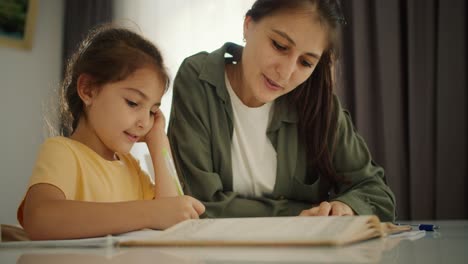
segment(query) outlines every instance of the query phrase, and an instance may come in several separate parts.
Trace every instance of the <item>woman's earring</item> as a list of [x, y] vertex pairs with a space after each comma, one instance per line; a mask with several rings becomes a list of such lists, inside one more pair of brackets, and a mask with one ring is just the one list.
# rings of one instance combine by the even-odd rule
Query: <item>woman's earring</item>
[[243, 41], [245, 44], [246, 42], [246, 40], [244, 36]]

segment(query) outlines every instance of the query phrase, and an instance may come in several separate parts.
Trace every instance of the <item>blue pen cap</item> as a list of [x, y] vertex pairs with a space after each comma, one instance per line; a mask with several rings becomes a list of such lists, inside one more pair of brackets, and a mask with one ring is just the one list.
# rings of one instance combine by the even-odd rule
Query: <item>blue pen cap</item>
[[436, 225], [430, 224], [420, 224], [418, 228], [420, 229], [418, 230], [431, 231], [435, 231], [433, 230], [440, 228]]

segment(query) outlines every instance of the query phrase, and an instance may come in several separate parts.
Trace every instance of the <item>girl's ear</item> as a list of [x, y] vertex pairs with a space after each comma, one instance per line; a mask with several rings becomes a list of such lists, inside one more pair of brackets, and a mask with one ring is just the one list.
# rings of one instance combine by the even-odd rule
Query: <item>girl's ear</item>
[[246, 16], [244, 20], [243, 29], [243, 41], [245, 42], [247, 41], [247, 37], [249, 28], [252, 21], [252, 17], [248, 16]]
[[84, 73], [79, 76], [77, 82], [77, 92], [86, 107], [91, 105], [95, 95], [96, 93], [94, 88], [93, 90], [93, 79], [91, 75], [87, 74]]

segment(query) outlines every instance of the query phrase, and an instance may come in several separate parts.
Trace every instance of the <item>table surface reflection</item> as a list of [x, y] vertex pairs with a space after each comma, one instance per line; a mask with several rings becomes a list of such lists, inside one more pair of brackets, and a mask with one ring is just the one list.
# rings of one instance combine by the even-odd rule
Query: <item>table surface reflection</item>
[[127, 248], [103, 248], [85, 249], [81, 248], [71, 249], [34, 249], [30, 248], [24, 249], [0, 249], [0, 263], [4, 264], [15, 263], [21, 264], [44, 263], [52, 264], [59, 263], [75, 263], [96, 264], [107, 263], [118, 264], [154, 263], [163, 264], [180, 263], [184, 264], [201, 263], [213, 264], [218, 263], [254, 263], [258, 264], [263, 263], [466, 263], [468, 259], [468, 219], [458, 221], [431, 221], [431, 223], [438, 224], [441, 228], [435, 232], [428, 232], [423, 236], [408, 239], [403, 237], [375, 239], [341, 247], [171, 247], [157, 248], [153, 247]]

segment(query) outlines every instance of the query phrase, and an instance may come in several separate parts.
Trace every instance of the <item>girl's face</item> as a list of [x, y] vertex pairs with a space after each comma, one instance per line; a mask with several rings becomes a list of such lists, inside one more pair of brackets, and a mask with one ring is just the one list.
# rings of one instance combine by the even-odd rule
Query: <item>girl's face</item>
[[253, 107], [259, 106], [291, 91], [302, 83], [311, 75], [327, 45], [327, 31], [325, 25], [318, 20], [318, 15], [312, 7], [307, 9], [283, 11], [263, 18], [257, 22], [253, 21], [251, 17], [246, 17], [244, 23], [244, 32], [246, 43], [242, 57], [243, 86], [241, 93], [241, 98], [246, 105]]
[[157, 72], [152, 67], [145, 67], [137, 70], [125, 79], [121, 81], [106, 84], [98, 89], [94, 89], [91, 96], [85, 104], [87, 108], [87, 117], [86, 119], [88, 131], [88, 145], [99, 154], [105, 158], [112, 160], [115, 152], [122, 153], [128, 153], [134, 144], [136, 142], [147, 134], [154, 124], [155, 115], [159, 110], [161, 99], [164, 93], [164, 83]]

